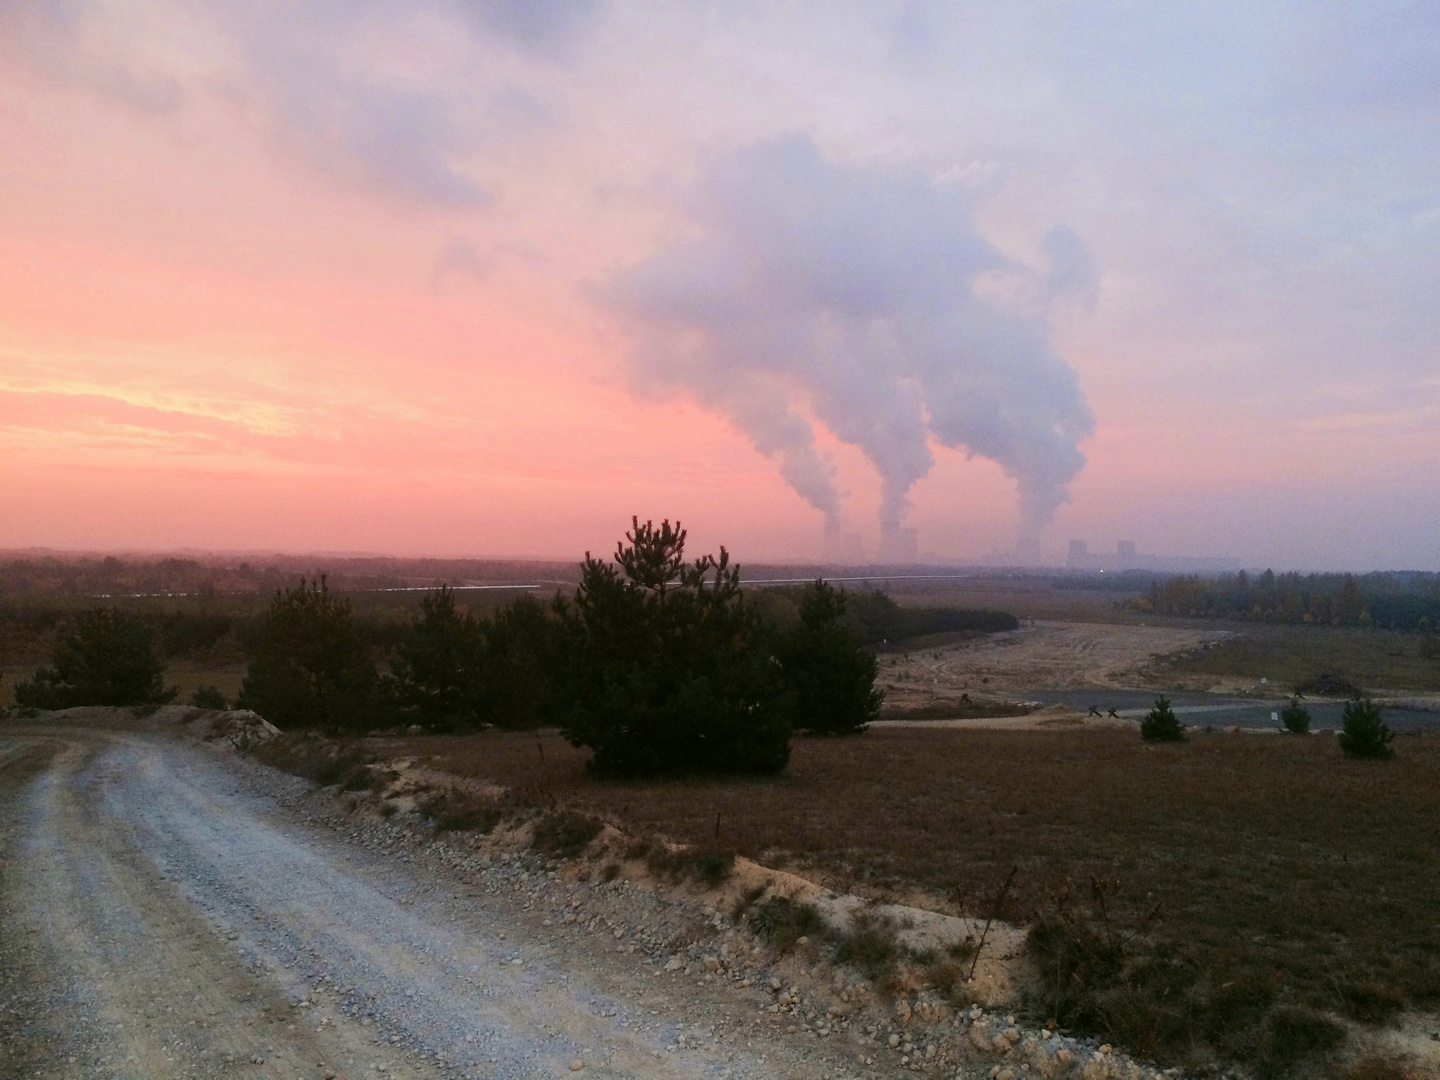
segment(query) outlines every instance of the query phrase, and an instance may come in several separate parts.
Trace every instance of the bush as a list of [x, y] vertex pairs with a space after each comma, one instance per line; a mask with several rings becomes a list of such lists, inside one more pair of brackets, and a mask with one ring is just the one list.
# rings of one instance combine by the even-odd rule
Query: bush
[[1304, 1060], [1323, 1054], [1339, 1046], [1345, 1040], [1345, 1032], [1338, 1024], [1324, 1016], [1304, 1008], [1291, 1006], [1272, 1009], [1261, 1028], [1258, 1057], [1262, 1076], [1283, 1075]]
[[851, 928], [835, 948], [834, 961], [854, 966], [874, 982], [892, 970], [904, 952], [898, 940], [896, 927], [892, 921], [863, 911], [855, 913]]
[[482, 800], [468, 794], [451, 791], [431, 797], [420, 804], [419, 809], [433, 820], [436, 836], [449, 832], [476, 832], [487, 835], [504, 817], [504, 812], [492, 802]]
[[741, 597], [738, 569], [731, 569], [726, 549], [688, 564], [684, 561], [685, 530], [666, 521], [658, 528], [632, 519], [633, 529], [617, 547], [614, 566], [587, 556], [574, 604], [562, 610], [574, 656], [566, 671], [568, 710], [561, 732], [574, 745], [592, 748], [591, 768], [599, 774], [636, 776], [683, 773], [774, 773], [788, 763], [794, 700], [769, 649], [760, 619]]
[[1340, 986], [1339, 992], [1345, 1014], [1352, 1019], [1368, 1024], [1382, 1024], [1406, 1005], [1406, 995], [1398, 988], [1372, 979], [1345, 983]]
[[795, 727], [813, 734], [857, 734], [876, 718], [884, 695], [874, 687], [878, 669], [876, 657], [862, 642], [855, 630], [845, 621], [847, 594], [818, 579], [804, 591], [799, 607], [799, 624], [785, 636], [778, 653], [786, 682], [795, 694]]
[[1287, 731], [1294, 734], [1308, 734], [1311, 718], [1308, 710], [1296, 697], [1281, 711], [1281, 719], [1284, 726]]
[[277, 727], [284, 729], [362, 730], [376, 725], [384, 715], [382, 688], [367, 649], [356, 628], [350, 603], [331, 595], [323, 575], [319, 580], [276, 592], [267, 613], [261, 637], [241, 689], [238, 706], [254, 710]]
[[554, 681], [549, 675], [561, 661], [557, 647], [558, 624], [535, 599], [525, 596], [481, 619], [457, 608], [453, 591], [444, 586], [422, 600], [422, 614], [399, 641], [391, 666], [398, 704], [407, 721], [435, 731], [467, 731], [490, 725], [506, 729], [531, 729], [547, 721], [554, 710]]
[[229, 702], [222, 692], [216, 687], [212, 685], [202, 685], [193, 692], [191, 699], [191, 704], [198, 708], [214, 710], [225, 710], [229, 708]]
[[542, 816], [534, 826], [532, 845], [536, 850], [562, 858], [572, 858], [580, 854], [601, 831], [602, 823], [596, 819], [573, 811], [555, 811]]
[[163, 666], [151, 629], [137, 616], [117, 607], [97, 607], [79, 617], [62, 633], [53, 654], [52, 665], [39, 667], [31, 680], [16, 685], [15, 700], [21, 708], [60, 709], [78, 706], [154, 706], [173, 700], [177, 691], [163, 687]]
[[717, 887], [729, 879], [733, 871], [735, 852], [711, 847], [694, 849], [688, 848], [672, 851], [662, 845], [646, 845], [644, 858], [648, 869], [658, 876], [665, 876], [675, 883], [689, 879], [697, 880], [712, 888]]
[[1152, 741], [1180, 742], [1185, 739], [1184, 729], [1166, 697], [1162, 696], [1156, 699], [1155, 705], [1143, 719], [1140, 728], [1143, 740]]
[[828, 928], [815, 905], [773, 895], [750, 916], [749, 923], [752, 931], [779, 953], [787, 953], [793, 949], [801, 937], [819, 938], [828, 934]]
[[1350, 757], [1360, 759], [1383, 759], [1393, 756], [1393, 750], [1389, 745], [1393, 738], [1393, 733], [1383, 721], [1380, 709], [1367, 699], [1347, 703], [1343, 715], [1343, 729], [1337, 738], [1341, 749]]

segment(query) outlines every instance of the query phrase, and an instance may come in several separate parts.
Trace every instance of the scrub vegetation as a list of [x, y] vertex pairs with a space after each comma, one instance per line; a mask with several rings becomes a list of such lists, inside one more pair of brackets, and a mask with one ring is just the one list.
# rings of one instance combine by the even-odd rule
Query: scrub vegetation
[[[965, 731], [874, 727], [860, 739], [799, 739], [781, 777], [596, 781], [586, 767], [589, 754], [551, 733], [346, 740], [369, 756], [417, 758], [428, 767], [522, 792], [544, 791], [555, 804], [644, 836], [662, 835], [689, 848], [734, 852], [879, 901], [905, 901], [923, 893], [935, 909], [988, 915], [1012, 869], [1000, 916], [1032, 926], [1031, 958], [1040, 977], [1024, 999], [1032, 1020], [1092, 1034], [1168, 1064], [1244, 1063], [1259, 1076], [1300, 1071], [1344, 1036], [1336, 1020], [1381, 1024], [1403, 1007], [1440, 1004], [1440, 928], [1431, 916], [1440, 881], [1434, 837], [1440, 829], [1440, 747], [1428, 736], [1396, 736], [1400, 751], [1389, 761], [1351, 760], [1330, 737], [1289, 738], [1190, 731], [1184, 744], [1147, 743], [1124, 731]], [[801, 906], [771, 900], [743, 912], [752, 926], [783, 950], [805, 935], [819, 941], [824, 926]], [[876, 926], [874, 934], [846, 946], [858, 962], [884, 969], [891, 938]]]

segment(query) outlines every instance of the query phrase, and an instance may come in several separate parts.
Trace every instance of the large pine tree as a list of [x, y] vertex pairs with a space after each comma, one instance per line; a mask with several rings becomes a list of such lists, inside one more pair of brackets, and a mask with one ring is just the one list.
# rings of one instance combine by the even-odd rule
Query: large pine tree
[[640, 524], [636, 518], [610, 564], [586, 555], [581, 584], [567, 616], [577, 651], [568, 693], [572, 710], [563, 731], [573, 744], [593, 749], [592, 769], [602, 774], [635, 776], [695, 772], [769, 773], [782, 769], [788, 761], [794, 697], [787, 690], [757, 614], [742, 600], [738, 568], [731, 568], [726, 550], [687, 563], [684, 557], [686, 534], [680, 523]]

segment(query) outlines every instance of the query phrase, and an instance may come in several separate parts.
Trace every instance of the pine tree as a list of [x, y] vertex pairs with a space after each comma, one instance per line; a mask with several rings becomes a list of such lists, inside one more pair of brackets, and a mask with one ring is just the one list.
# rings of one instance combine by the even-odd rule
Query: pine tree
[[317, 581], [302, 581], [297, 588], [277, 591], [267, 612], [259, 646], [251, 659], [237, 707], [255, 710], [282, 730], [317, 727], [328, 730], [356, 730], [370, 727], [388, 718], [377, 673], [355, 624], [350, 602], [332, 595], [323, 574]]
[[1392, 757], [1394, 752], [1389, 744], [1393, 739], [1393, 733], [1383, 721], [1380, 709], [1369, 700], [1355, 700], [1346, 704], [1343, 716], [1343, 729], [1338, 736], [1339, 745], [1346, 755], [1358, 759], [1382, 759]]
[[482, 646], [480, 629], [471, 613], [459, 611], [452, 589], [443, 587], [423, 597], [420, 618], [411, 626], [397, 646], [391, 665], [397, 702], [405, 718], [434, 731], [474, 730], [481, 723], [477, 714]]
[[1162, 695], [1156, 700], [1155, 705], [1141, 722], [1141, 735], [1147, 741], [1185, 741], [1184, 729], [1166, 697]]
[[76, 706], [122, 706], [157, 705], [174, 699], [177, 691], [163, 687], [163, 665], [152, 631], [139, 616], [114, 606], [95, 608], [76, 619], [62, 634], [53, 655], [51, 666], [38, 667], [32, 679], [15, 687], [16, 703], [25, 708], [61, 709]]
[[680, 523], [640, 524], [636, 517], [610, 564], [587, 555], [575, 601], [565, 611], [567, 630], [575, 644], [575, 661], [570, 667], [566, 690], [571, 711], [562, 730], [572, 744], [593, 749], [592, 770], [603, 774], [636, 776], [696, 772], [769, 773], [787, 764], [794, 703], [765, 640], [759, 617], [741, 597], [738, 568], [731, 568], [726, 550], [686, 563], [684, 556], [686, 534]]
[[815, 734], [859, 734], [877, 717], [884, 693], [874, 688], [879, 665], [873, 652], [864, 646], [858, 634], [846, 621], [847, 595], [821, 579], [806, 588], [799, 605], [800, 624], [787, 634], [778, 652], [784, 676], [796, 696], [796, 728]]
[[1281, 719], [1284, 726], [1287, 731], [1294, 734], [1308, 734], [1311, 717], [1308, 708], [1301, 704], [1299, 698], [1295, 697], [1281, 712]]

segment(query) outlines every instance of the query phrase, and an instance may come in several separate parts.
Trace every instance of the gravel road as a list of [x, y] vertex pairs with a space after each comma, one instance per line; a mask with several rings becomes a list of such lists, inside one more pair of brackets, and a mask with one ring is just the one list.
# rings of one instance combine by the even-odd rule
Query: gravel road
[[549, 918], [563, 901], [579, 911], [585, 887], [519, 864], [482, 874], [422, 856], [357, 825], [347, 832], [319, 819], [305, 783], [215, 750], [145, 733], [10, 725], [0, 728], [0, 1078], [333, 1077], [790, 1077], [874, 1075], [840, 1039], [798, 1039], [763, 1021], [768, 994], [719, 979], [683, 978], [642, 963], [633, 946]]

